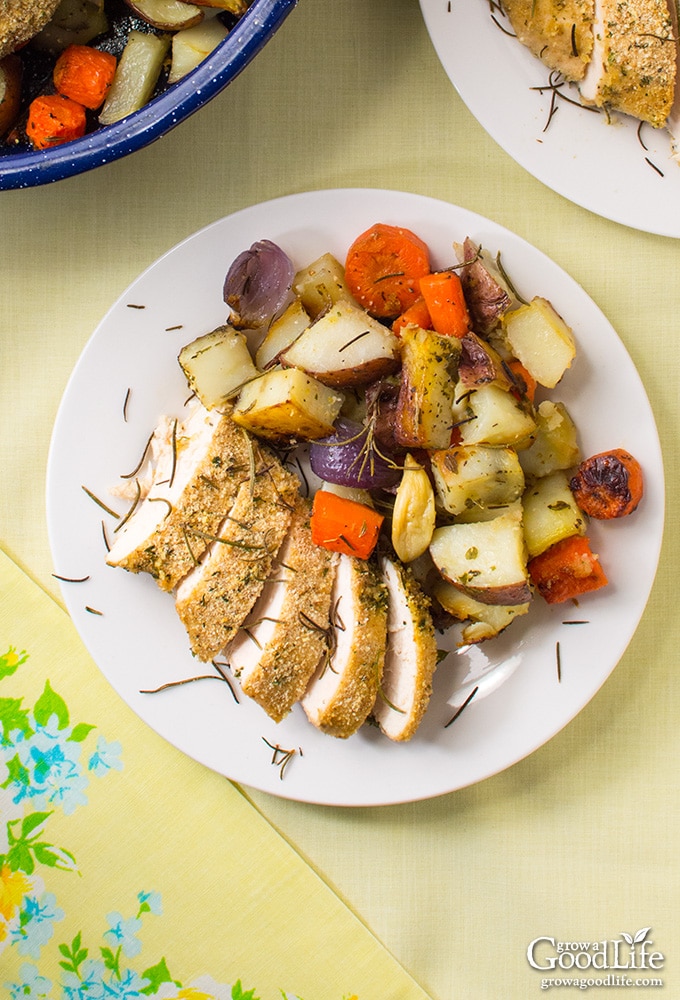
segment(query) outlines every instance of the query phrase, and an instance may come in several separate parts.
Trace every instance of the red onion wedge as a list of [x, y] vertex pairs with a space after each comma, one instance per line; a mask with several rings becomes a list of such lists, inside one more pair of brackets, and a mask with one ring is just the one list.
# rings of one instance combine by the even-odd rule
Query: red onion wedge
[[367, 489], [378, 489], [389, 488], [397, 484], [401, 477], [401, 468], [397, 461], [384, 451], [375, 439], [371, 425], [366, 426], [341, 416], [336, 422], [334, 433], [328, 437], [314, 441], [310, 445], [310, 465], [315, 474], [324, 481], [344, 486]]
[[243, 328], [258, 328], [268, 325], [274, 316], [282, 310], [289, 300], [295, 269], [288, 255], [276, 244], [268, 240], [254, 242], [251, 247], [237, 256], [229, 268], [224, 282], [223, 297], [234, 313], [231, 319], [233, 325]]

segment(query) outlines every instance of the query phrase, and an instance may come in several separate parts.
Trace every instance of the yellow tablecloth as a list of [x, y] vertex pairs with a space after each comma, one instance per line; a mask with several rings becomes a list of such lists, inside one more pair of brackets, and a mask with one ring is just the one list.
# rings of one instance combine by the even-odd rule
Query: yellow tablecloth
[[[45, 527], [44, 494], [45, 463], [53, 419], [70, 371], [91, 332], [108, 307], [141, 270], [186, 235], [233, 210], [289, 192], [340, 186], [390, 187], [439, 197], [479, 212], [515, 231], [552, 257], [584, 287], [613, 323], [638, 367], [659, 424], [667, 475], [667, 528], [658, 577], [642, 624], [609, 682], [574, 722], [533, 756], [480, 785], [435, 800], [399, 807], [339, 810], [303, 805], [252, 792], [253, 803], [431, 996], [441, 1000], [522, 1000], [540, 993], [543, 976], [526, 960], [529, 944], [542, 936], [561, 942], [603, 942], [651, 929], [644, 937], [664, 956], [659, 973], [667, 996], [680, 995], [677, 948], [680, 816], [677, 788], [680, 629], [672, 595], [680, 551], [678, 526], [678, 398], [677, 241], [634, 231], [591, 214], [552, 193], [507, 157], [477, 124], [454, 92], [435, 55], [415, 0], [303, 0], [274, 39], [232, 86], [206, 108], [148, 149], [91, 173], [48, 187], [0, 195], [0, 378], [2, 382], [0, 546], [40, 585], [57, 597]], [[312, 993], [281, 966], [275, 987], [329, 998], [355, 989], [347, 979]], [[225, 783], [189, 764], [197, 776], [206, 810], [213, 810]], [[248, 971], [235, 968], [245, 987], [270, 991], [277, 970]], [[598, 987], [607, 996], [647, 996], [653, 987], [618, 983]], [[227, 975], [206, 960], [185, 975]], [[105, 911], [134, 916], [134, 900], [125, 898]], [[170, 749], [157, 743], [154, 753], [183, 769]], [[108, 901], [95, 897], [86, 906], [103, 917]], [[104, 718], [94, 720], [107, 740], [117, 737]], [[113, 773], [96, 786], [111, 790], [121, 776]], [[144, 916], [144, 924], [162, 928], [166, 917]], [[399, 996], [421, 996], [415, 985]]]

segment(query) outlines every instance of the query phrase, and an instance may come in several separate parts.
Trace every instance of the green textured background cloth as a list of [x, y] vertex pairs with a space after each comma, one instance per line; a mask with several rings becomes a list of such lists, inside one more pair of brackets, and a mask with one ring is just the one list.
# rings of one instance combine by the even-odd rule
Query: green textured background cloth
[[[313, 865], [436, 1000], [522, 1000], [540, 993], [540, 973], [528, 966], [527, 944], [543, 934], [561, 941], [600, 941], [649, 927], [657, 949], [665, 954], [665, 992], [680, 995], [677, 950], [680, 817], [677, 789], [680, 627], [673, 597], [680, 555], [678, 483], [678, 241], [629, 230], [573, 205], [532, 178], [493, 142], [464, 107], [436, 58], [416, 0], [303, 0], [273, 40], [225, 93], [159, 142], [119, 162], [54, 186], [0, 194], [0, 338], [2, 394], [0, 545], [26, 572], [56, 595], [43, 511], [45, 466], [52, 422], [70, 372], [91, 331], [128, 283], [163, 252], [200, 227], [241, 207], [291, 192], [340, 186], [385, 187], [431, 195], [472, 209], [511, 229], [545, 252], [580, 283], [612, 322], [638, 367], [658, 422], [667, 476], [667, 528], [657, 580], [643, 621], [619, 666], [593, 701], [566, 729], [531, 757], [480, 785], [428, 802], [398, 807], [340, 810], [301, 805], [253, 792], [255, 804]], [[606, 996], [647, 996], [650, 989], [612, 986]]]

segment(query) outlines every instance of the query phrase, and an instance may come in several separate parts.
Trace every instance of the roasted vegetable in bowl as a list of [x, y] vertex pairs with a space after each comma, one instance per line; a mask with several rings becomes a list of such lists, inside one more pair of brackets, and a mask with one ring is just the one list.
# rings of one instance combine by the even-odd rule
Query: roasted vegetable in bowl
[[181, 0], [62, 0], [50, 8], [50, 18], [38, 19], [27, 10], [33, 6], [45, 9], [46, 5], [26, 5], [26, 15], [5, 39], [0, 64], [0, 142], [6, 146], [45, 149], [81, 137], [103, 125], [113, 124], [142, 107], [152, 98], [193, 70], [223, 39], [248, 8], [249, 0], [214, 0], [199, 5]]

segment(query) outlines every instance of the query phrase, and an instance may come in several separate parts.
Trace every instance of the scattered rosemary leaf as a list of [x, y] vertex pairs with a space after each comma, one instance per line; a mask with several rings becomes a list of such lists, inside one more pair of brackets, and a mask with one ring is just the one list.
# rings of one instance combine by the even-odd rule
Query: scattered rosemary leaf
[[114, 530], [114, 533], [118, 532], [127, 522], [136, 510], [141, 498], [141, 486], [138, 479], [135, 480], [136, 486], [136, 493], [134, 499], [124, 517], [120, 519]]
[[173, 512], [173, 507], [171, 503], [166, 498], [162, 497], [148, 497], [148, 502], [159, 502], [164, 503], [168, 506], [168, 510], [165, 516], [166, 518]]
[[239, 700], [235, 690], [228, 676], [222, 668], [228, 668], [229, 665], [212, 659], [212, 664], [222, 677], [226, 683], [235, 702], [239, 705]]
[[131, 390], [128, 386], [125, 396], [122, 411], [124, 421], [127, 422], [127, 409], [129, 400], [130, 398]]
[[117, 520], [121, 517], [121, 516], [110, 508], [91, 491], [84, 485], [81, 488], [96, 504], [108, 514]]
[[103, 612], [89, 606], [85, 606], [85, 611], [91, 614], [98, 616], [103, 616]]
[[106, 551], [110, 552], [111, 547], [107, 536], [106, 527], [104, 521], [101, 522], [102, 534]]
[[142, 310], [146, 308], [146, 306], [141, 304], [129, 303], [128, 302], [127, 307], [133, 309]]
[[52, 576], [56, 579], [62, 582], [73, 583], [82, 583], [88, 581], [90, 578], [89, 574], [83, 577], [75, 578], [68, 577], [53, 573]]
[[172, 487], [176, 471], [177, 461], [177, 431], [178, 421], [176, 418], [173, 423], [172, 436], [171, 440], [172, 444], [172, 464], [169, 482], [169, 487]]
[[663, 171], [655, 164], [651, 160], [649, 157], [645, 157], [645, 162], [655, 171], [660, 175], [658, 176], [664, 177], [665, 175]]
[[183, 328], [183, 324], [178, 324], [164, 328], [166, 332], [170, 332], [181, 329]]
[[556, 644], [556, 663], [557, 675], [558, 683], [561, 683], [562, 678], [561, 655], [560, 649], [560, 645], [559, 640]]
[[154, 436], [154, 432], [152, 432], [148, 438], [136, 467], [130, 473], [121, 475], [120, 478], [125, 479], [130, 479], [137, 475], [141, 468], [144, 462]]
[[567, 625], [579, 625], [590, 624], [589, 620], [563, 620], [560, 624]]
[[155, 694], [172, 688], [181, 686], [202, 680], [217, 680], [222, 682], [223, 678], [214, 674], [210, 675], [198, 675], [175, 681], [165, 682], [158, 687], [153, 689], [140, 689], [139, 694]]
[[445, 724], [444, 728], [448, 728], [461, 714], [475, 696], [479, 689], [476, 685], [462, 704], [458, 708], [450, 720]]
[[339, 348], [337, 353], [341, 353], [359, 340], [371, 333], [367, 330], [357, 335]]

